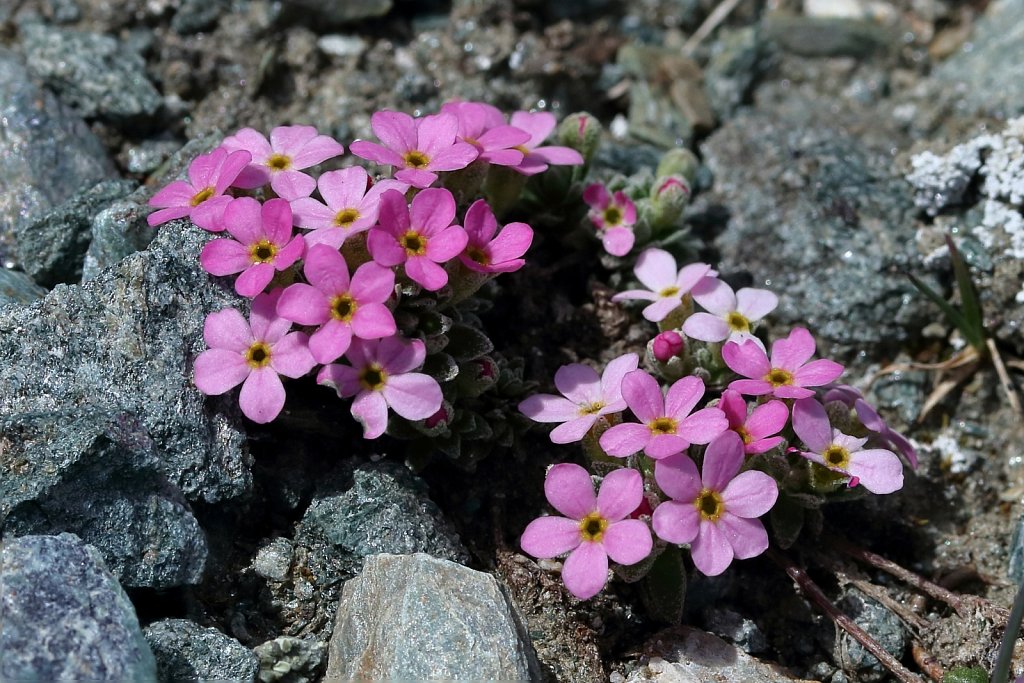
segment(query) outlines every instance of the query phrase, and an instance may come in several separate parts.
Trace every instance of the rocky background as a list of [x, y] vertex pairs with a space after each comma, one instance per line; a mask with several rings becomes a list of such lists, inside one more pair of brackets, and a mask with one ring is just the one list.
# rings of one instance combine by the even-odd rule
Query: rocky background
[[[987, 328], [1009, 362], [1024, 355], [1024, 122], [1012, 120], [1024, 112], [1024, 0], [746, 0], [701, 41], [692, 37], [720, 3], [715, 0], [365, 0], [4, 0], [0, 10], [0, 679], [312, 681], [323, 677], [602, 680], [880, 681], [888, 672], [792, 588], [792, 582], [767, 558], [740, 563], [715, 580], [693, 575], [681, 626], [664, 630], [632, 585], [616, 582], [594, 602], [575, 602], [551, 573], [517, 552], [520, 530], [544, 507], [540, 486], [546, 464], [576, 456], [536, 435], [524, 451], [462, 467], [442, 460], [416, 473], [406, 467], [403, 441], [363, 442], [344, 407], [310, 381], [291, 384], [285, 415], [267, 428], [244, 421], [231, 397], [206, 398], [190, 382], [206, 313], [237, 302], [233, 291], [198, 268], [205, 236], [182, 220], [155, 231], [145, 225], [147, 198], [225, 136], [244, 126], [312, 124], [344, 143], [370, 135], [369, 116], [381, 107], [427, 114], [451, 98], [480, 99], [505, 109], [588, 110], [607, 127], [597, 174], [633, 173], [675, 146], [689, 147], [702, 159], [687, 220], [704, 256], [735, 281], [769, 286], [781, 296], [776, 330], [805, 323], [891, 421], [915, 438], [923, 463], [899, 495], [830, 507], [789, 555], [809, 567], [834, 602], [908, 667], [934, 678], [960, 665], [991, 666], [1008, 604], [1024, 571], [1024, 431], [989, 365], [969, 374], [922, 420], [921, 410], [941, 376], [909, 364], [941, 362], [964, 345], [957, 332], [905, 277], [914, 272], [950, 297], [955, 293], [943, 234], [955, 234], [981, 295]], [[594, 244], [568, 253], [555, 239], [541, 239], [526, 269], [501, 281], [486, 322], [500, 353], [523, 360], [527, 380], [547, 389], [555, 367], [582, 358], [600, 359], [648, 339], [651, 330], [608, 302], [609, 281]], [[951, 588], [989, 600], [958, 609], [922, 599], [906, 585], [819, 549], [839, 533]]]

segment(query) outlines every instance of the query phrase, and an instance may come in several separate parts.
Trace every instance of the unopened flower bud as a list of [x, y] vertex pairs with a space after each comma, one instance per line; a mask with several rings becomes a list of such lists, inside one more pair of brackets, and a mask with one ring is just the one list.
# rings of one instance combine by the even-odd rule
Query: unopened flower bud
[[665, 153], [660, 161], [656, 170], [656, 177], [660, 179], [669, 176], [680, 176], [686, 179], [688, 183], [692, 183], [701, 164], [693, 152], [685, 148], [674, 148]]
[[600, 122], [593, 116], [586, 112], [579, 112], [566, 117], [560, 125], [557, 131], [557, 139], [562, 144], [580, 152], [584, 159], [586, 164], [590, 163], [599, 146], [602, 130]]
[[651, 192], [650, 211], [650, 222], [652, 229], [656, 232], [676, 226], [690, 198], [690, 185], [683, 176], [668, 176], [659, 179], [653, 187]]
[[680, 355], [684, 348], [685, 344], [683, 337], [673, 330], [669, 330], [659, 334], [654, 338], [652, 346], [653, 353], [656, 359], [663, 363], [667, 362], [672, 358]]

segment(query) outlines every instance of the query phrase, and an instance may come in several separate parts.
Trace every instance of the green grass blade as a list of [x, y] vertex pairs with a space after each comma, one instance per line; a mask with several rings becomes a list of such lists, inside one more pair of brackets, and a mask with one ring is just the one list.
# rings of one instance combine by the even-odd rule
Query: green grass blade
[[940, 308], [947, 319], [966, 335], [967, 324], [963, 315], [947, 301], [922, 281], [914, 275], [907, 273], [908, 276], [914, 286], [923, 294], [932, 301]]
[[962, 312], [966, 327], [961, 329], [965, 337], [970, 344], [980, 351], [984, 350], [986, 334], [984, 327], [982, 310], [978, 296], [965, 261], [953, 241], [951, 236], [947, 234], [945, 238], [950, 253], [950, 257], [961, 299]]

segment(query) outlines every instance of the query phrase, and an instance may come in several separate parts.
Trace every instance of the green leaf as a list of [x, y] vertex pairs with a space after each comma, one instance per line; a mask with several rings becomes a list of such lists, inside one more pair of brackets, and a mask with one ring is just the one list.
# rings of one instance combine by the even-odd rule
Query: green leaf
[[452, 355], [457, 361], [462, 362], [476, 359], [493, 351], [493, 343], [484, 333], [473, 327], [456, 322], [447, 332], [448, 344], [445, 348], [446, 352]]
[[678, 625], [682, 619], [687, 583], [681, 551], [678, 547], [669, 545], [652, 565], [650, 571], [640, 584], [640, 595], [648, 612], [652, 618], [670, 625]]
[[946, 672], [943, 678], [943, 683], [989, 683], [989, 678], [985, 670], [978, 667], [956, 667]]
[[805, 508], [787, 494], [782, 493], [770, 512], [770, 518], [773, 534], [780, 548], [787, 549], [793, 545], [799, 536], [803, 528], [805, 519]]
[[951, 236], [947, 234], [945, 237], [961, 299], [962, 312], [966, 328], [960, 328], [968, 342], [979, 351], [985, 351], [985, 333], [982, 310], [978, 296], [965, 261], [953, 241]]
[[957, 327], [967, 338], [968, 332], [967, 333], [968, 326], [964, 316], [947, 301], [922, 281], [913, 274], [908, 273], [907, 275], [911, 282], [920, 292], [933, 301], [942, 311], [949, 321]]

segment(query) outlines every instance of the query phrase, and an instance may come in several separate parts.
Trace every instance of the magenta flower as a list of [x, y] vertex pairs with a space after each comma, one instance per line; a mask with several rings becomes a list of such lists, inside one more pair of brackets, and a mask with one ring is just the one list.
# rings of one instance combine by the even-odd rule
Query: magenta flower
[[601, 416], [623, 411], [626, 406], [621, 393], [622, 380], [626, 373], [636, 370], [639, 360], [636, 354], [628, 353], [609, 362], [600, 378], [594, 369], [582, 364], [572, 364], [560, 367], [554, 376], [555, 386], [565, 397], [548, 394], [541, 394], [530, 396], [519, 404], [519, 410], [532, 420], [545, 423], [562, 423], [550, 433], [551, 442], [562, 444], [581, 440]]
[[313, 126], [278, 126], [271, 131], [269, 142], [265, 136], [252, 128], [245, 128], [224, 140], [223, 146], [230, 150], [244, 150], [253, 155], [250, 164], [244, 169], [235, 182], [235, 186], [247, 189], [259, 187], [268, 183], [279, 196], [289, 200], [309, 196], [316, 186], [314, 179], [301, 171], [344, 153], [344, 147], [330, 136], [320, 135]]
[[225, 207], [233, 199], [224, 193], [251, 159], [251, 155], [245, 151], [232, 152], [220, 147], [207, 154], [199, 155], [190, 165], [188, 171], [188, 181], [174, 181], [159, 191], [149, 200], [148, 205], [160, 208], [148, 216], [147, 221], [150, 226], [155, 226], [174, 219], [188, 216], [197, 226], [212, 232], [218, 232], [224, 229], [220, 222]]
[[701, 263], [690, 264], [677, 271], [675, 258], [668, 251], [652, 248], [641, 253], [634, 268], [635, 275], [648, 290], [629, 290], [621, 292], [612, 297], [613, 301], [636, 299], [652, 301], [643, 311], [643, 317], [652, 322], [660, 322], [683, 303], [684, 298], [696, 284], [706, 276], [715, 274], [709, 265]]
[[479, 155], [478, 159], [491, 164], [507, 166], [517, 166], [521, 164], [525, 155], [517, 146], [527, 143], [531, 137], [529, 133], [506, 124], [500, 111], [491, 105], [475, 102], [450, 102], [442, 105], [441, 112], [455, 115], [458, 120], [458, 139], [477, 148]]
[[597, 228], [605, 250], [615, 256], [622, 256], [629, 252], [636, 239], [632, 228], [636, 224], [637, 213], [635, 204], [624, 192], [618, 191], [611, 195], [603, 184], [595, 183], [587, 186], [583, 194], [584, 202], [591, 207], [588, 216], [591, 221]]
[[685, 347], [685, 342], [682, 336], [672, 330], [668, 330], [657, 335], [652, 341], [652, 352], [654, 356], [658, 361], [663, 363], [667, 362], [672, 358], [680, 355]]
[[701, 378], [691, 376], [684, 377], [674, 383], [664, 397], [657, 381], [644, 370], [636, 370], [625, 375], [622, 381], [622, 397], [640, 423], [625, 422], [611, 427], [599, 439], [600, 447], [610, 456], [625, 457], [642, 450], [652, 459], [660, 459], [679, 453], [693, 444], [706, 444], [728, 428], [728, 420], [719, 408], [705, 408], [690, 414], [704, 394], [705, 387]]
[[751, 326], [777, 307], [779, 298], [768, 290], [744, 288], [734, 293], [730, 286], [717, 278], [703, 278], [691, 291], [692, 298], [708, 312], [695, 312], [685, 321], [682, 330], [689, 337], [708, 342], [730, 341], [737, 342], [748, 340], [762, 344], [752, 333]]
[[867, 438], [854, 438], [832, 428], [824, 407], [811, 397], [795, 401], [793, 408], [793, 429], [809, 451], [800, 451], [800, 455], [829, 469], [850, 477], [849, 486], [861, 484], [869, 491], [876, 494], [888, 494], [903, 487], [903, 466], [896, 454], [886, 449], [863, 449]]
[[395, 277], [393, 271], [371, 262], [361, 265], [350, 280], [348, 267], [345, 260], [335, 248], [320, 243], [310, 249], [304, 262], [304, 272], [310, 284], [297, 283], [289, 286], [282, 295], [277, 308], [278, 314], [298, 324], [319, 326], [309, 339], [309, 350], [318, 363], [331, 363], [347, 351], [354, 336], [363, 339], [377, 339], [394, 335], [396, 328], [392, 312], [383, 304], [394, 292]]
[[369, 232], [367, 246], [374, 260], [382, 266], [391, 267], [404, 263], [406, 275], [429, 291], [436, 291], [448, 282], [448, 274], [439, 264], [454, 258], [466, 247], [468, 236], [461, 226], [453, 225], [456, 208], [455, 200], [449, 190], [437, 188], [420, 191], [408, 206], [402, 193], [391, 190], [384, 192], [380, 202], [379, 226]]
[[557, 122], [553, 114], [546, 112], [532, 113], [521, 111], [513, 113], [510, 121], [512, 126], [528, 133], [530, 138], [517, 148], [525, 154], [521, 164], [510, 168], [524, 175], [533, 175], [546, 171], [549, 165], [582, 165], [585, 161], [580, 153], [568, 147], [558, 146], [541, 146], [555, 128]]
[[456, 141], [459, 125], [458, 119], [453, 114], [445, 113], [414, 119], [405, 113], [390, 111], [380, 111], [371, 116], [371, 128], [384, 145], [358, 139], [350, 145], [350, 152], [362, 158], [399, 169], [395, 174], [396, 179], [417, 188], [429, 188], [437, 179], [437, 172], [457, 170], [467, 166], [477, 158], [479, 152], [472, 144]]
[[236, 239], [218, 239], [207, 242], [200, 255], [201, 266], [212, 275], [220, 276], [241, 273], [235, 283], [235, 290], [240, 296], [255, 297], [271, 282], [275, 272], [288, 268], [304, 254], [305, 246], [301, 236], [292, 237], [292, 215], [288, 202], [283, 199], [271, 199], [262, 205], [252, 197], [235, 198], [224, 210], [222, 221], [229, 234]]
[[467, 211], [464, 222], [464, 228], [468, 236], [467, 246], [459, 258], [466, 267], [474, 271], [484, 273], [494, 273], [511, 272], [517, 270], [525, 264], [525, 260], [521, 258], [530, 247], [534, 233], [528, 224], [517, 222], [506, 224], [497, 235], [498, 223], [491, 209], [484, 199], [480, 199], [473, 203]]
[[279, 375], [297, 379], [310, 371], [316, 364], [307, 347], [307, 336], [300, 332], [290, 332], [291, 322], [276, 315], [275, 310], [280, 291], [269, 294], [262, 294], [253, 299], [249, 323], [236, 309], [225, 309], [208, 315], [204, 325], [204, 338], [209, 348], [196, 357], [194, 384], [203, 394], [220, 395], [242, 383], [239, 404], [244, 415], [254, 422], [266, 423], [277, 417], [285, 403], [285, 391]]
[[900, 433], [892, 429], [879, 414], [876, 409], [867, 402], [860, 391], [851, 385], [838, 385], [828, 389], [823, 399], [825, 403], [838, 400], [855, 409], [861, 423], [870, 431], [874, 433], [887, 445], [899, 451], [915, 470], [918, 466], [918, 459], [916, 451], [910, 441]]
[[356, 396], [351, 408], [352, 416], [363, 425], [365, 439], [375, 439], [385, 432], [389, 407], [399, 415], [410, 420], [422, 420], [434, 416], [442, 406], [443, 396], [439, 385], [433, 377], [413, 371], [421, 367], [425, 359], [425, 346], [421, 340], [405, 340], [397, 335], [379, 340], [353, 339], [346, 356], [351, 365], [332, 364], [324, 366], [317, 375], [317, 382], [335, 389], [341, 398]]
[[308, 247], [322, 243], [338, 249], [348, 237], [368, 230], [377, 223], [381, 194], [390, 189], [405, 193], [409, 186], [396, 180], [384, 180], [372, 185], [366, 170], [357, 165], [340, 170], [327, 172], [320, 176], [317, 185], [326, 204], [310, 197], [301, 197], [291, 202], [294, 223], [299, 227], [313, 229], [303, 236]]
[[763, 453], [775, 447], [784, 441], [783, 437], [776, 436], [785, 426], [789, 418], [789, 409], [783, 401], [775, 400], [756, 406], [748, 417], [747, 404], [739, 392], [729, 389], [723, 392], [718, 406], [725, 414], [729, 423], [729, 429], [739, 434], [743, 441], [745, 454], [750, 455]]
[[722, 349], [722, 357], [727, 366], [738, 374], [749, 379], [734, 380], [728, 387], [742, 394], [756, 396], [771, 394], [777, 398], [808, 398], [815, 393], [806, 387], [820, 386], [830, 383], [840, 376], [845, 368], [838, 363], [825, 359], [808, 362], [815, 352], [816, 344], [811, 334], [804, 328], [795, 328], [786, 339], [779, 339], [773, 344], [770, 363], [763, 347], [751, 341], [725, 343]]
[[633, 565], [649, 556], [653, 546], [650, 531], [644, 521], [627, 518], [643, 502], [643, 479], [635, 469], [617, 469], [605, 476], [596, 497], [590, 475], [578, 464], [564, 463], [552, 466], [547, 472], [544, 489], [547, 500], [563, 516], [546, 516], [533, 520], [526, 528], [521, 539], [521, 547], [527, 553], [540, 559], [553, 558], [569, 552], [563, 566], [562, 579], [570, 593], [579, 599], [589, 599], [602, 590], [607, 580], [609, 558], [622, 565]]
[[771, 510], [778, 497], [778, 487], [774, 479], [763, 472], [751, 470], [739, 474], [744, 461], [743, 442], [737, 434], [727, 431], [710, 443], [705, 452], [701, 476], [693, 461], [685, 455], [676, 455], [655, 463], [655, 479], [661, 490], [672, 499], [659, 504], [652, 516], [652, 525], [656, 534], [665, 541], [680, 544], [689, 543], [695, 566], [706, 576], [720, 575], [734, 559], [749, 559], [762, 553], [768, 546], [768, 536], [761, 521], [756, 519]]

